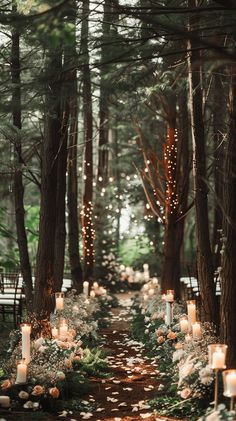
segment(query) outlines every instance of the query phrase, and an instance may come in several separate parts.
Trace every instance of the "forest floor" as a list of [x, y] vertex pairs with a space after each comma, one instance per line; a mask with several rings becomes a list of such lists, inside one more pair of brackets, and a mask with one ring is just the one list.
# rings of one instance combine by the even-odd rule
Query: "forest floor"
[[145, 354], [144, 345], [133, 340], [131, 336], [129, 323], [131, 319], [130, 309], [131, 303], [130, 294], [126, 293], [117, 295], [120, 304], [118, 308], [113, 309], [111, 323], [109, 328], [104, 329], [100, 332], [102, 343], [101, 347], [109, 351], [109, 355], [107, 359], [111, 375], [109, 378], [92, 378], [93, 389], [90, 395], [84, 397], [85, 403], [96, 404], [96, 408], [93, 412], [65, 413], [60, 416], [54, 416], [42, 413], [33, 414], [25, 413], [12, 413], [0, 410], [0, 421], [9, 420], [29, 421], [34, 420], [42, 421], [47, 420], [67, 420], [74, 421], [86, 419], [93, 421], [156, 421], [167, 420], [167, 418], [154, 415], [147, 402], [154, 396], [160, 382], [158, 378], [158, 364], [155, 358], [148, 358]]

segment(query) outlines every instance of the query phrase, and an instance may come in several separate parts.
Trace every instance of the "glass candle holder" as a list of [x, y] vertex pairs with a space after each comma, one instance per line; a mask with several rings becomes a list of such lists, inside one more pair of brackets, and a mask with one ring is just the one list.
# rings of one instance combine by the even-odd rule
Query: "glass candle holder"
[[230, 399], [230, 410], [233, 411], [234, 409], [234, 399], [236, 395], [236, 369], [229, 369], [224, 371], [223, 372], [223, 378], [224, 392], [224, 396], [229, 397]]
[[64, 309], [64, 292], [56, 292], [55, 295], [55, 307], [56, 311], [60, 311]]
[[218, 404], [218, 394], [219, 386], [219, 371], [224, 369], [226, 366], [225, 361], [226, 363], [226, 359], [227, 345], [223, 344], [212, 344], [208, 346], [208, 351], [209, 365], [215, 372], [215, 379], [214, 400], [214, 409], [217, 410]]
[[208, 352], [209, 364], [211, 368], [216, 370], [221, 369], [225, 369], [226, 367], [226, 363], [225, 365], [226, 359], [227, 345], [223, 344], [212, 344], [208, 346]]

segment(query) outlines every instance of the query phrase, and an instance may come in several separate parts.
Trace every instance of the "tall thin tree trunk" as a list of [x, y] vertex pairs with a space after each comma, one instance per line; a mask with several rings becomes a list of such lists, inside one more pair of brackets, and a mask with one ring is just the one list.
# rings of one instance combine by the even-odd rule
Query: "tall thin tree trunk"
[[[18, 30], [15, 27], [12, 32], [11, 72], [13, 89], [12, 92], [12, 114], [13, 124], [19, 131], [16, 136], [14, 147], [16, 160], [15, 162], [14, 181], [15, 212], [17, 235], [17, 239], [19, 250], [21, 272], [23, 277], [26, 300], [26, 306], [28, 311], [31, 311], [32, 307], [32, 276], [28, 248], [27, 238], [25, 226], [24, 193], [24, 188], [22, 176], [22, 168], [23, 164], [22, 157], [22, 141], [20, 131], [22, 127], [21, 116], [21, 78], [20, 74], [21, 70], [20, 59], [20, 35]], [[13, 2], [13, 11], [17, 10]]]
[[35, 287], [34, 308], [39, 318], [48, 317], [53, 305], [53, 298], [52, 293], [55, 280], [53, 271], [54, 267], [55, 243], [55, 237], [57, 214], [57, 179], [58, 171], [57, 166], [61, 135], [61, 84], [62, 56], [61, 49], [59, 48], [53, 51], [49, 51], [47, 59], [48, 60], [47, 67], [47, 87], [45, 105], [45, 119], [44, 138], [42, 150], [42, 168], [41, 197], [38, 250], [37, 254], [36, 277]]
[[93, 213], [93, 130], [92, 107], [92, 99], [91, 80], [89, 60], [88, 41], [89, 30], [88, 26], [89, 12], [89, 0], [83, 0], [82, 24], [81, 31], [81, 51], [84, 59], [84, 63], [82, 72], [83, 88], [83, 102], [84, 124], [84, 143], [85, 147], [84, 156], [84, 171], [85, 183], [83, 199], [82, 220], [83, 241], [84, 257], [84, 278], [87, 280], [91, 279], [93, 273], [94, 255], [94, 242]]
[[226, 147], [224, 173], [224, 197], [223, 234], [225, 239], [224, 244], [224, 252], [222, 262], [221, 306], [221, 335], [222, 341], [228, 345], [228, 368], [235, 368], [236, 364], [236, 337], [235, 333], [236, 319], [236, 308], [235, 304], [236, 290], [236, 240], [236, 154], [236, 85], [235, 66], [232, 69], [232, 78], [230, 96], [230, 129]]
[[77, 206], [78, 208], [78, 196], [77, 173], [77, 151], [78, 129], [78, 108], [77, 99], [75, 98], [70, 101], [70, 121], [69, 142], [68, 165], [68, 193], [67, 197], [68, 213], [68, 246], [71, 271], [73, 286], [78, 292], [82, 292], [82, 286], [83, 274], [80, 260], [79, 245], [79, 224]]
[[[201, 60], [201, 56], [195, 41], [189, 39], [188, 44], [188, 48], [191, 52], [188, 59], [189, 76], [190, 108], [192, 130], [193, 152], [193, 167], [194, 189], [195, 200], [196, 220], [197, 248], [197, 265], [201, 298], [205, 321], [216, 322], [217, 316], [215, 293], [214, 274], [209, 232], [208, 207], [208, 188], [206, 182], [206, 162], [205, 139], [202, 105], [201, 70], [200, 66]], [[199, 23], [198, 16], [195, 14], [190, 23], [190, 30], [198, 27]], [[198, 6], [198, 0], [189, 0], [189, 5], [194, 7]]]
[[54, 265], [53, 274], [55, 282], [53, 288], [55, 292], [61, 290], [63, 282], [65, 251], [66, 232], [65, 221], [65, 205], [66, 183], [67, 155], [68, 124], [69, 114], [69, 107], [67, 94], [64, 88], [63, 97], [64, 95], [63, 102], [64, 106], [61, 131], [60, 132], [60, 144], [58, 153], [57, 180], [57, 192], [56, 205], [57, 209], [56, 222], [55, 241], [54, 260]]
[[221, 263], [221, 256], [220, 251], [221, 247], [221, 243], [222, 217], [222, 210], [221, 208], [223, 196], [222, 182], [223, 170], [223, 143], [224, 129], [223, 122], [225, 117], [222, 110], [222, 98], [224, 94], [221, 77], [219, 74], [214, 74], [214, 98], [213, 121], [213, 128], [214, 150], [214, 171], [215, 193], [214, 214], [213, 237], [212, 246], [213, 252], [213, 260], [214, 270], [217, 270]]

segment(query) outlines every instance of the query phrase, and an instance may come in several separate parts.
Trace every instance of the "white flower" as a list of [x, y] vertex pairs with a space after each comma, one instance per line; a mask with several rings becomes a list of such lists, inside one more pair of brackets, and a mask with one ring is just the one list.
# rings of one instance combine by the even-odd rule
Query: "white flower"
[[180, 361], [183, 357], [185, 354], [184, 350], [183, 349], [179, 349], [177, 350], [173, 353], [172, 360], [174, 362]]
[[35, 339], [34, 346], [34, 348], [37, 350], [39, 350], [42, 345], [43, 345], [45, 341], [43, 337], [39, 337], [36, 341]]
[[21, 390], [23, 391], [20, 391], [18, 395], [20, 399], [22, 399], [27, 400], [29, 397], [29, 393], [26, 393], [28, 392]]
[[32, 401], [28, 401], [22, 406], [26, 409], [32, 409], [33, 407], [33, 402]]

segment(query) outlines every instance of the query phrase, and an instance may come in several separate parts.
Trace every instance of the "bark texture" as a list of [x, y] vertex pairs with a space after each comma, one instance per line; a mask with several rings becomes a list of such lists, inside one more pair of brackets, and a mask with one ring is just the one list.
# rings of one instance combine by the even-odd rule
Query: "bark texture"
[[[18, 30], [15, 27], [12, 32], [11, 70], [12, 82], [12, 116], [13, 124], [17, 129], [15, 141], [14, 145], [15, 157], [14, 182], [15, 214], [18, 248], [19, 246], [20, 266], [21, 272], [23, 277], [24, 287], [26, 298], [26, 306], [28, 311], [31, 311], [32, 307], [32, 276], [28, 248], [27, 236], [25, 226], [24, 194], [24, 189], [22, 173], [23, 168], [22, 151], [22, 139], [20, 131], [22, 127], [21, 116], [21, 78], [20, 74], [21, 70], [20, 57], [20, 35]], [[13, 6], [13, 10], [15, 11], [15, 6]]]
[[94, 242], [93, 213], [93, 130], [92, 107], [92, 103], [91, 80], [89, 60], [88, 41], [88, 27], [89, 5], [89, 0], [83, 0], [83, 4], [81, 34], [81, 48], [84, 59], [84, 63], [82, 75], [83, 87], [83, 103], [84, 125], [84, 175], [85, 181], [84, 188], [82, 216], [83, 247], [84, 253], [84, 279], [89, 280], [91, 279], [93, 273], [94, 255]]
[[236, 364], [236, 337], [235, 333], [236, 319], [236, 308], [235, 304], [236, 290], [236, 258], [235, 260], [236, 252], [236, 183], [235, 179], [236, 175], [236, 85], [235, 66], [232, 70], [232, 81], [230, 95], [230, 131], [228, 136], [225, 156], [224, 179], [224, 205], [223, 228], [223, 232], [225, 240], [224, 247], [224, 252], [222, 262], [221, 307], [221, 340], [228, 345], [228, 368], [235, 368]]
[[44, 139], [42, 147], [42, 170], [41, 193], [40, 219], [39, 228], [39, 239], [37, 257], [35, 291], [34, 308], [37, 314], [38, 318], [43, 318], [48, 316], [53, 307], [53, 286], [55, 282], [54, 273], [55, 237], [57, 214], [57, 193], [58, 155], [60, 146], [61, 120], [61, 81], [62, 59], [61, 49], [56, 49], [53, 51], [49, 51], [47, 59], [47, 87], [45, 105]]
[[[188, 48], [190, 51], [188, 61], [189, 76], [190, 108], [192, 132], [193, 152], [193, 167], [194, 193], [196, 217], [197, 253], [197, 268], [201, 299], [204, 316], [204, 320], [216, 323], [217, 317], [215, 294], [214, 274], [209, 232], [208, 207], [208, 189], [206, 181], [207, 176], [206, 169], [206, 160], [205, 139], [203, 115], [202, 107], [203, 107], [202, 97], [201, 76], [201, 67], [200, 69], [201, 57], [200, 52], [195, 41], [191, 40], [188, 43]], [[199, 24], [199, 17], [195, 14], [190, 21], [190, 29], [195, 29]], [[198, 6], [198, 0], [190, 0], [189, 5], [196, 7]]]

